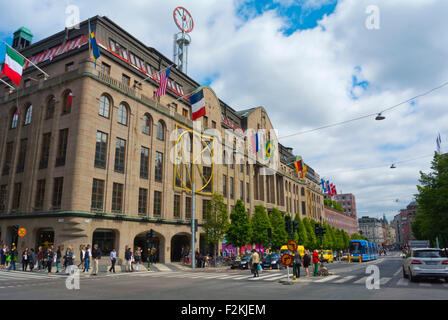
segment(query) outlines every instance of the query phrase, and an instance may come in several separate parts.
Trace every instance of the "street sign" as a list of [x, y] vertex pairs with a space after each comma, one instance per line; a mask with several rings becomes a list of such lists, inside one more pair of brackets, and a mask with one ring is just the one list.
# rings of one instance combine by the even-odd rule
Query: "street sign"
[[289, 251], [294, 252], [292, 253], [296, 252], [296, 251], [298, 247], [298, 243], [294, 240], [290, 240], [289, 242], [288, 240], [287, 246]]
[[281, 261], [283, 265], [288, 266], [292, 265], [293, 259], [292, 255], [288, 254], [283, 254], [281, 257]]
[[20, 237], [24, 237], [26, 234], [26, 229], [24, 228], [20, 228], [18, 231], [18, 236]]

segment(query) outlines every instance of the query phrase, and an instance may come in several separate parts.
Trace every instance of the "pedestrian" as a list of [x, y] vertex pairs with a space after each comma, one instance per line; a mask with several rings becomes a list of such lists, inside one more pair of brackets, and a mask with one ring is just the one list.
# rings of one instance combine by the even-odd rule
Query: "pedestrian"
[[28, 265], [29, 263], [30, 268], [30, 272], [32, 272], [34, 268], [34, 265], [36, 261], [35, 260], [35, 252], [33, 248], [30, 251]]
[[84, 271], [82, 272], [89, 272], [90, 264], [91, 252], [90, 245], [87, 245], [85, 249], [84, 258]]
[[9, 251], [9, 255], [10, 265], [8, 269], [11, 270], [11, 269], [16, 270], [17, 255], [18, 255], [17, 251], [16, 246], [12, 246], [11, 250]]
[[311, 257], [309, 252], [308, 249], [304, 255], [303, 260], [303, 266], [305, 270], [306, 274], [306, 277], [309, 277], [309, 267], [311, 263]]
[[126, 248], [125, 254], [126, 266], [125, 271], [128, 272], [133, 272], [131, 271], [132, 267], [132, 260], [131, 262], [132, 256], [131, 250], [130, 248]]
[[60, 266], [60, 262], [62, 257], [61, 248], [61, 246], [58, 246], [54, 259], [54, 262], [55, 260], [57, 270], [56, 273], [59, 273]]
[[115, 273], [115, 265], [117, 257], [117, 253], [115, 249], [115, 248], [110, 252], [111, 268], [110, 267], [109, 272], [111, 272]]
[[[85, 248], [86, 249], [84, 245], [81, 245], [80, 248], [80, 264], [77, 265], [77, 266], [79, 269], [81, 265], [85, 265], [84, 264]], [[83, 271], [84, 273], [85, 269], [84, 267]]]
[[293, 275], [297, 278], [300, 278], [300, 268], [302, 264], [302, 257], [301, 257], [299, 252], [297, 252], [294, 257], [293, 271]]
[[312, 258], [313, 258], [314, 270], [314, 276], [317, 276], [318, 275], [319, 261], [318, 251], [316, 250], [314, 250]]
[[48, 272], [48, 276], [49, 275], [51, 274], [51, 270], [54, 257], [55, 254], [54, 253], [50, 246], [44, 255], [44, 261], [46, 264]]
[[22, 271], [26, 271], [27, 268], [29, 263], [29, 249], [27, 248], [25, 248], [24, 252], [22, 254]]
[[44, 258], [44, 252], [42, 247], [40, 245], [38, 248], [37, 260], [38, 264], [38, 271], [39, 271], [44, 268], [43, 262]]
[[254, 275], [254, 277], [259, 277], [258, 268], [258, 264], [260, 263], [260, 259], [259, 255], [255, 249], [253, 249], [252, 252], [253, 253], [252, 258], [252, 267]]
[[5, 269], [6, 260], [8, 253], [8, 247], [5, 245], [4, 244], [0, 250], [0, 269]]
[[156, 264], [157, 260], [157, 248], [154, 246], [152, 249], [152, 253], [153, 263]]
[[70, 246], [68, 246], [68, 247], [65, 254], [64, 259], [65, 257], [65, 264], [66, 266], [64, 272], [67, 272], [65, 273], [69, 274], [70, 270], [69, 270], [72, 265], [73, 265], [73, 261], [75, 257], [75, 256], [73, 253], [73, 248]]
[[134, 258], [136, 267], [136, 271], [138, 271], [139, 265], [141, 263], [142, 259], [142, 252], [141, 247], [137, 247], [137, 248], [134, 253]]
[[94, 244], [94, 246], [92, 252], [92, 258], [94, 263], [93, 266], [93, 275], [97, 275], [99, 268], [99, 261], [101, 258], [102, 254], [101, 250], [98, 246], [98, 244]]

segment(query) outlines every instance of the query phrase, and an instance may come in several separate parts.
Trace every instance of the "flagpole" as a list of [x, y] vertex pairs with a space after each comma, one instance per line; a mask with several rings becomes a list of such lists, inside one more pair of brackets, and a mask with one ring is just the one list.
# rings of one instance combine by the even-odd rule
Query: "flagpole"
[[15, 88], [3, 80], [1, 78], [0, 81], [8, 86], [12, 89], [15, 90]]
[[19, 55], [26, 60], [36, 68], [43, 73], [46, 77], [47, 78], [51, 77], [50, 76], [31, 61], [16, 50], [9, 45], [4, 41], [2, 39], [2, 42], [14, 51]]
[[137, 81], [138, 85], [139, 84], [143, 82], [157, 74], [161, 73], [165, 71], [169, 68], [175, 65], [176, 64], [172, 64], [170, 65], [164, 69], [161, 70], [152, 74], [151, 74], [142, 80], [141, 81]]

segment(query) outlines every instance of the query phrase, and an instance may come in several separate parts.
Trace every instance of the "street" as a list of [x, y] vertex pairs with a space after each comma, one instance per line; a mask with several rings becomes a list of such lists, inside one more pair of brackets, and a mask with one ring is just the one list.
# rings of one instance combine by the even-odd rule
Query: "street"
[[[19, 271], [14, 272], [0, 271], [0, 300], [15, 299], [101, 299], [200, 300], [221, 300], [225, 299], [240, 300], [284, 300], [329, 299], [333, 300], [364, 299], [394, 300], [423, 299], [435, 300], [448, 298], [448, 283], [441, 280], [423, 280], [413, 283], [402, 277], [402, 258], [395, 254], [387, 256], [382, 256], [377, 260], [361, 264], [342, 262], [329, 263], [328, 267], [332, 275], [325, 277], [304, 277], [303, 268], [301, 272], [301, 278], [293, 281], [293, 285], [286, 285], [280, 282], [286, 280], [286, 270], [266, 270], [261, 273], [259, 278], [253, 278], [248, 270], [232, 270], [228, 268], [211, 268], [190, 270], [186, 269], [144, 272], [110, 274], [101, 272], [98, 276], [80, 275], [80, 290], [67, 290], [65, 283], [67, 276], [63, 275], [30, 274]], [[380, 289], [368, 289], [366, 285], [367, 276], [366, 267], [375, 265], [379, 268]]]

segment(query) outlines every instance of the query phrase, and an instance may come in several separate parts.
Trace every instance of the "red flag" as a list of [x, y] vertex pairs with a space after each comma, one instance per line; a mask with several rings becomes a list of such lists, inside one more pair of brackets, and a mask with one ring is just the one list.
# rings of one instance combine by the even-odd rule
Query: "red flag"
[[72, 92], [70, 92], [67, 98], [67, 106], [70, 106], [71, 108], [72, 104], [72, 99], [73, 97]]

